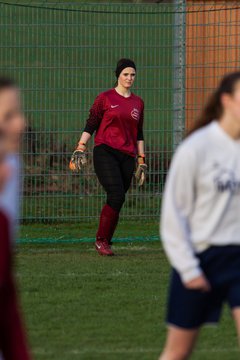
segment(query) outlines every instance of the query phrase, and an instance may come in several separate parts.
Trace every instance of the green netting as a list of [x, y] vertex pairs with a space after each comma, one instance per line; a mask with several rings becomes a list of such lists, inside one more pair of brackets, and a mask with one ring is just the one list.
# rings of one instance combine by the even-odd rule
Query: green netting
[[[22, 217], [25, 222], [34, 221], [76, 221], [90, 219], [95, 219], [103, 202], [104, 195], [93, 172], [90, 147], [89, 152], [89, 165], [84, 174], [75, 176], [68, 171], [69, 158], [86, 120], [89, 108], [98, 93], [113, 86], [115, 81], [113, 72], [117, 60], [122, 57], [131, 57], [137, 62], [138, 74], [134, 91], [144, 99], [146, 107], [145, 130], [147, 161], [150, 169], [147, 184], [142, 190], [138, 189], [134, 183], [129, 193], [127, 203], [123, 210], [123, 217], [127, 219], [132, 218], [149, 219], [158, 217], [163, 183], [172, 149], [173, 85], [174, 32], [179, 32], [174, 27], [174, 14], [172, 5], [103, 5], [99, 4], [88, 5], [31, 1], [19, 1], [15, 4], [0, 1], [1, 32], [0, 37], [0, 60], [2, 72], [10, 74], [18, 80], [23, 90], [28, 127], [23, 149], [25, 166], [24, 197]], [[182, 27], [180, 22], [177, 27]]]

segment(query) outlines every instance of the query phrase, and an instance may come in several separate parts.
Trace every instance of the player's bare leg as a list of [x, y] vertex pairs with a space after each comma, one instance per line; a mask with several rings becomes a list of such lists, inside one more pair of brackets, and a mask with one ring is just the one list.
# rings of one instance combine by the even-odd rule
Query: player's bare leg
[[159, 360], [184, 360], [188, 359], [191, 354], [193, 349], [196, 342], [199, 331], [199, 329], [190, 330], [182, 329], [178, 328], [174, 326], [168, 326], [168, 332], [165, 347], [162, 353], [159, 358]]
[[235, 322], [238, 338], [238, 343], [240, 348], [240, 307], [237, 307], [232, 310], [232, 314]]

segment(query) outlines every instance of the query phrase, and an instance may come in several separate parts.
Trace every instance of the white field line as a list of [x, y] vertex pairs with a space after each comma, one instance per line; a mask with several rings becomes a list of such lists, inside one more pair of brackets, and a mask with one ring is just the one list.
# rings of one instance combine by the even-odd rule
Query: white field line
[[[72, 272], [73, 273], [59, 273], [58, 272], [57, 277], [67, 278], [74, 277], [78, 277], [82, 278], [87, 277], [99, 277], [99, 273], [94, 272], [86, 273], [80, 273], [82, 272], [76, 273]], [[130, 276], [136, 276], [136, 274], [134, 273], [121, 272], [117, 273], [110, 273], [111, 277], [116, 277], [125, 276], [123, 277]], [[51, 275], [42, 274], [40, 273], [36, 273], [31, 275], [33, 278], [35, 274], [37, 278], [51, 278]], [[25, 275], [21, 273], [17, 273], [16, 276], [21, 278], [28, 277], [28, 275]], [[55, 278], [55, 275], [54, 276]]]
[[[75, 355], [91, 353], [102, 354], [127, 354], [156, 353], [161, 353], [161, 348], [157, 349], [148, 348], [150, 349], [139, 348], [125, 349], [127, 348], [105, 349], [83, 348], [85, 349], [74, 349], [67, 351], [63, 352], [66, 354], [71, 354]], [[240, 352], [239, 348], [235, 347], [237, 348], [210, 348], [206, 349], [200, 348], [198, 349], [193, 353], [236, 353]], [[55, 354], [55, 351], [47, 351], [43, 349], [37, 348], [36, 348], [32, 351], [36, 354], [43, 355], [51, 355]]]
[[[63, 250], [60, 243], [58, 247], [46, 249], [30, 249], [25, 252], [25, 250], [21, 250], [21, 248], [18, 252], [18, 255], [23, 256], [30, 253], [37, 253], [41, 254], [48, 253], [46, 254], [53, 253], [69, 253], [74, 252], [65, 248]], [[129, 245], [123, 246], [114, 246], [113, 244], [113, 249], [116, 253], [118, 256], [117, 251], [120, 250], [124, 250], [128, 252], [135, 251], [148, 251], [153, 252], [151, 251], [157, 252], [162, 251], [161, 247], [157, 248], [150, 248], [146, 246], [137, 246], [133, 245], [133, 246]], [[76, 250], [73, 251], [79, 253], [93, 252], [97, 252], [96, 251], [93, 244], [92, 247], [81, 249], [79, 248]], [[114, 258], [115, 257], [111, 258], [114, 259]], [[75, 245], [74, 243], [73, 246]]]
[[[136, 349], [111, 349], [113, 350], [107, 349], [98, 349], [87, 348], [83, 349], [74, 349], [67, 351], [63, 352], [66, 354], [71, 354], [75, 355], [92, 353], [99, 354], [121, 354], [140, 353], [153, 353], [160, 352], [160, 350], [158, 349], [140, 349], [142, 348]], [[36, 349], [32, 352], [34, 352], [34, 354], [39, 354], [50, 355], [56, 353], [53, 351], [46, 351], [43, 349]]]

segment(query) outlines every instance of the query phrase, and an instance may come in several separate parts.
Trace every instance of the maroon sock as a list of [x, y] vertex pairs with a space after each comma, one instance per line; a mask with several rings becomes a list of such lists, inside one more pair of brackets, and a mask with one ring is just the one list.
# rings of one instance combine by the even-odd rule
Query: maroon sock
[[107, 204], [105, 204], [101, 212], [99, 225], [98, 230], [96, 235], [97, 239], [107, 239], [109, 243], [110, 243], [115, 230], [118, 222], [119, 216], [119, 212]]

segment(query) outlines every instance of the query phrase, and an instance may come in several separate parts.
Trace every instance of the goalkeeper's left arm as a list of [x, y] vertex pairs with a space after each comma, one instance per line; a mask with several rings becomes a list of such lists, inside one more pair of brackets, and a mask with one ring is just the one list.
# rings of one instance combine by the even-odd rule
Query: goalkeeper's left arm
[[139, 140], [137, 145], [138, 149], [137, 166], [137, 168], [135, 176], [137, 180], [139, 186], [142, 186], [144, 183], [146, 178], [147, 166], [145, 162], [144, 144], [144, 140]]
[[138, 185], [141, 186], [144, 184], [146, 178], [147, 166], [145, 162], [144, 140], [143, 130], [144, 114], [144, 102], [138, 125], [137, 144], [137, 169], [135, 175]]

